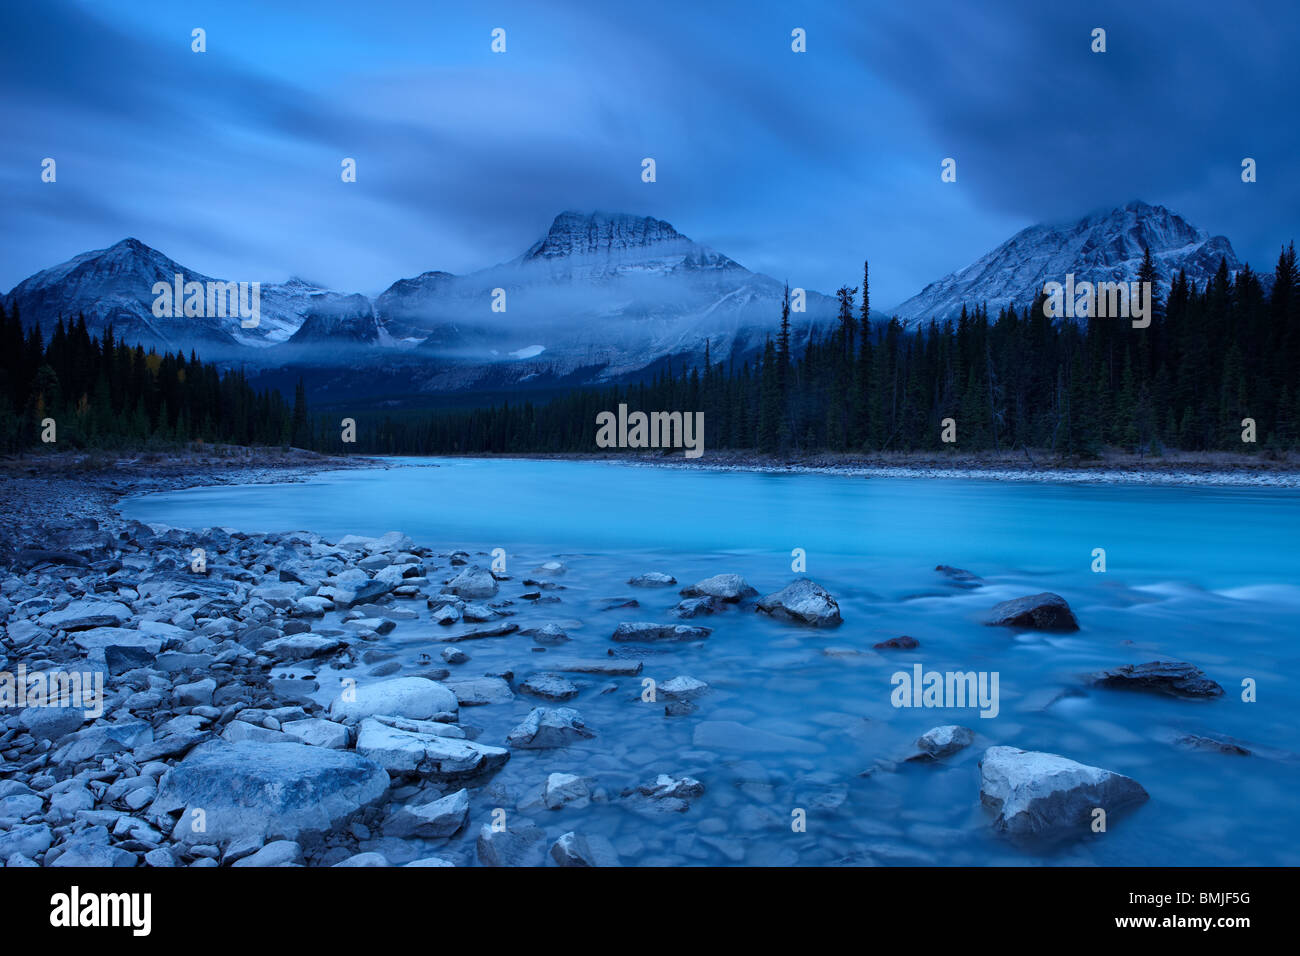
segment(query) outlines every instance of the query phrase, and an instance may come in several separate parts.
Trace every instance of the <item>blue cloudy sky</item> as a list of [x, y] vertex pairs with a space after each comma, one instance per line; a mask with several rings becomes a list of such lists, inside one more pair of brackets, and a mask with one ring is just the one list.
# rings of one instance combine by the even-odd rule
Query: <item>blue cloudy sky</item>
[[[395, 279], [433, 269], [463, 272], [515, 257], [543, 233], [558, 211], [604, 209], [655, 215], [754, 269], [825, 292], [858, 279], [863, 257], [872, 262], [873, 303], [888, 308], [1034, 222], [1064, 220], [1135, 198], [1166, 205], [1208, 230], [1229, 236], [1241, 257], [1267, 269], [1297, 229], [1297, 7], [1289, 2], [957, 2], [595, 2], [217, 2], [44, 0], [5, 4], [0, 17], [0, 209], [0, 290], [53, 263], [133, 235], [207, 275], [275, 281], [296, 274], [348, 291], [378, 293]], [[1239, 165], [1246, 155], [1259, 161], [1259, 182], [1243, 185]], [[958, 183], [940, 183], [940, 161], [958, 159]], [[1091, 29], [1107, 29], [1108, 53], [1089, 51]], [[340, 182], [340, 160], [358, 161], [358, 183]], [[40, 162], [57, 159], [58, 183], [40, 183]], [[641, 182], [641, 159], [656, 158], [658, 182]], [[192, 28], [206, 29], [208, 52], [190, 52]], [[790, 51], [793, 28], [806, 29], [808, 53]], [[490, 32], [506, 29], [507, 53], [492, 54]]]

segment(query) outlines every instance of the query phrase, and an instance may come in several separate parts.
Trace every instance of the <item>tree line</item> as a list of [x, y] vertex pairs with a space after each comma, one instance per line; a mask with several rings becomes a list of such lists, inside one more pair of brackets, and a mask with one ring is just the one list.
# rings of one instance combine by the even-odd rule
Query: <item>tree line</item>
[[[58, 317], [49, 341], [45, 343], [38, 320], [25, 331], [16, 306], [7, 311], [0, 304], [0, 451], [11, 453], [44, 443], [57, 448], [165, 447], [195, 441], [249, 445], [283, 445], [310, 440], [307, 409], [301, 385], [292, 407], [277, 390], [254, 391], [238, 369], [222, 372], [193, 353], [160, 353], [118, 340], [110, 325], [101, 337], [90, 336], [83, 316], [68, 324]], [[42, 441], [52, 434], [53, 444]]]
[[[1107, 446], [1148, 455], [1168, 450], [1283, 450], [1300, 448], [1300, 274], [1293, 242], [1280, 253], [1269, 287], [1248, 265], [1233, 277], [1225, 260], [1200, 289], [1180, 270], [1160, 296], [1161, 276], [1148, 249], [1135, 279], [1153, 284], [1150, 326], [1135, 329], [1128, 319], [1092, 317], [1080, 322], [1046, 317], [1041, 293], [1033, 302], [1001, 308], [992, 319], [983, 304], [963, 309], [957, 319], [906, 327], [895, 318], [884, 324], [870, 321], [869, 269], [865, 263], [861, 285], [838, 289], [838, 321], [798, 355], [791, 354], [789, 289], [773, 333], [753, 362], [711, 361], [707, 346], [703, 366], [668, 368], [646, 383], [579, 390], [540, 406], [526, 401], [470, 410], [377, 416], [358, 428], [356, 446], [341, 443], [337, 423], [321, 423], [314, 434], [320, 450], [406, 454], [595, 452], [596, 415], [621, 404], [644, 411], [704, 411], [706, 449], [754, 450], [777, 456], [823, 451], [845, 452], [1042, 449], [1061, 456], [1096, 457]], [[1253, 443], [1243, 441], [1249, 419]]]
[[[1044, 314], [1043, 297], [990, 314], [984, 304], [962, 309], [959, 318], [905, 326], [895, 318], [884, 324], [870, 320], [869, 272], [865, 263], [861, 285], [838, 289], [838, 320], [797, 355], [791, 349], [789, 292], [760, 353], [750, 360], [713, 360], [706, 342], [703, 362], [671, 364], [643, 383], [582, 388], [543, 403], [521, 401], [476, 408], [356, 414], [355, 441], [346, 443], [338, 416], [309, 415], [301, 380], [291, 403], [276, 390], [254, 391], [240, 370], [221, 371], [194, 355], [161, 354], [116, 340], [110, 327], [99, 340], [89, 335], [83, 318], [66, 325], [60, 317], [47, 344], [35, 323], [25, 333], [16, 309], [0, 310], [0, 450], [13, 451], [38, 443], [43, 419], [56, 419], [59, 442], [88, 448], [202, 441], [253, 445], [291, 445], [320, 451], [420, 455], [596, 452], [596, 416], [626, 403], [631, 410], [704, 412], [705, 448], [755, 451], [780, 456], [826, 451], [846, 453], [1042, 449], [1063, 456], [1092, 457], [1108, 446], [1157, 455], [1167, 450], [1284, 450], [1300, 448], [1300, 271], [1293, 242], [1281, 252], [1269, 283], [1246, 266], [1233, 277], [1225, 260], [1200, 289], [1181, 271], [1153, 301], [1150, 326], [1135, 329], [1127, 319], [1053, 320]], [[1162, 278], [1148, 250], [1135, 278], [1159, 290]], [[1257, 442], [1242, 442], [1248, 419]]]

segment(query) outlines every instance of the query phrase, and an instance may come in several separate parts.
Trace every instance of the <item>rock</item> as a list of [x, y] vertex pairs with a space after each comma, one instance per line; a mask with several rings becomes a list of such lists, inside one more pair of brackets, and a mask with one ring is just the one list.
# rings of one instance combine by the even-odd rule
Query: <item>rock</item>
[[500, 616], [497, 612], [485, 605], [469, 603], [462, 608], [462, 615], [465, 621], [469, 623], [484, 623], [495, 619]]
[[967, 589], [972, 589], [980, 586], [984, 583], [981, 578], [966, 570], [946, 565], [938, 565], [934, 569], [949, 579], [949, 583], [956, 587]]
[[461, 706], [474, 706], [509, 702], [515, 698], [510, 686], [505, 680], [497, 677], [484, 677], [475, 679], [456, 681], [449, 681], [444, 685], [452, 690]]
[[455, 721], [460, 707], [456, 695], [442, 684], [420, 677], [405, 677], [356, 686], [352, 701], [346, 701], [340, 696], [330, 704], [330, 715], [338, 720], [359, 719], [376, 715], [388, 715], [420, 720]]
[[618, 625], [612, 636], [612, 640], [619, 642], [673, 642], [702, 640], [708, 638], [712, 632], [711, 628], [700, 626], [678, 625], [664, 625], [647, 622], [626, 622]]
[[1252, 756], [1252, 751], [1239, 743], [1228, 740], [1222, 740], [1194, 734], [1188, 734], [1178, 737], [1175, 741], [1176, 745], [1187, 749], [1239, 756]]
[[779, 591], [764, 597], [757, 603], [757, 610], [782, 620], [817, 628], [838, 627], [842, 622], [839, 606], [834, 597], [822, 587], [809, 579], [801, 577]]
[[931, 729], [916, 740], [916, 746], [926, 757], [943, 758], [958, 752], [974, 742], [974, 732], [968, 728], [956, 725], [943, 725]]
[[153, 730], [151, 724], [138, 720], [120, 720], [115, 722], [99, 721], [63, 738], [51, 759], [55, 765], [72, 764], [110, 754], [133, 750], [153, 740]]
[[565, 630], [559, 624], [550, 623], [525, 629], [519, 632], [521, 636], [528, 637], [540, 644], [557, 644], [571, 640]]
[[644, 796], [654, 799], [676, 799], [687, 800], [697, 798], [705, 792], [704, 786], [700, 781], [688, 776], [676, 779], [666, 774], [659, 774], [654, 782], [650, 784], [643, 784], [636, 788], [636, 792]]
[[560, 867], [616, 867], [622, 864], [613, 846], [606, 838], [595, 835], [579, 835], [571, 831], [562, 835], [551, 847], [550, 855]]
[[260, 646], [260, 652], [277, 661], [295, 661], [327, 655], [344, 647], [344, 643], [336, 639], [314, 635], [310, 633], [299, 633], [268, 641]]
[[1095, 686], [1117, 689], [1135, 690], [1159, 693], [1182, 698], [1210, 698], [1222, 696], [1224, 692], [1222, 687], [1216, 682], [1207, 678], [1199, 668], [1184, 662], [1155, 661], [1136, 665], [1128, 665], [1098, 673], [1090, 679]]
[[451, 593], [466, 599], [484, 598], [494, 596], [498, 590], [498, 583], [490, 572], [475, 565], [467, 567], [449, 581], [443, 588], [444, 593]]
[[389, 772], [397, 774], [419, 774], [437, 780], [459, 780], [489, 772], [502, 766], [511, 756], [508, 750], [433, 732], [441, 729], [464, 733], [455, 727], [439, 728], [434, 722], [418, 721], [399, 721], [389, 724], [375, 718], [367, 718], [361, 722], [356, 745], [357, 753], [375, 762]]
[[549, 665], [555, 670], [565, 672], [599, 674], [609, 676], [634, 676], [641, 673], [643, 666], [642, 662], [626, 659], [572, 659], [561, 662], [556, 662]]
[[720, 599], [712, 597], [698, 597], [696, 598], [685, 598], [671, 609], [671, 613], [676, 617], [689, 619], [700, 616], [710, 615], [722, 611], [725, 607], [725, 603]]
[[986, 750], [980, 763], [982, 803], [998, 813], [993, 825], [995, 831], [1017, 840], [1039, 839], [1050, 841], [1090, 834], [1094, 808], [1104, 809], [1109, 819], [1117, 811], [1148, 799], [1148, 794], [1136, 781], [1110, 771], [1085, 765], [1055, 754], [1024, 751], [1010, 746], [994, 746]]
[[235, 861], [232, 865], [236, 867], [275, 867], [298, 862], [302, 855], [302, 849], [298, 843], [286, 840], [279, 840], [269, 843], [256, 852]]
[[584, 779], [574, 774], [558, 773], [551, 773], [546, 780], [543, 791], [543, 802], [548, 809], [555, 810], [570, 804], [575, 809], [585, 808], [590, 802], [590, 791]]
[[494, 830], [490, 824], [483, 824], [478, 835], [476, 846], [479, 859], [484, 866], [505, 867], [542, 866], [545, 860], [543, 844], [544, 832], [526, 820], [503, 830]]
[[519, 630], [519, 625], [512, 623], [502, 623], [461, 634], [438, 638], [443, 642], [449, 643], [505, 636], [509, 635]]
[[455, 864], [447, 860], [436, 857], [426, 857], [404, 864], [405, 867], [454, 867]]
[[662, 572], [653, 571], [641, 574], [629, 579], [628, 584], [639, 587], [662, 587], [673, 586], [677, 584], [677, 578]]
[[665, 706], [664, 711], [666, 717], [678, 717], [689, 716], [699, 710], [698, 705], [689, 700], [670, 700]]
[[155, 665], [155, 657], [145, 647], [137, 647], [114, 645], [104, 647], [104, 658], [106, 667], [110, 675], [118, 676], [132, 670], [143, 667], [150, 667]]
[[211, 678], [206, 678], [196, 682], [178, 685], [173, 691], [173, 698], [178, 707], [208, 705], [212, 703], [214, 693], [217, 687], [216, 681]]
[[739, 574], [720, 574], [705, 579], [685, 588], [680, 592], [683, 597], [713, 597], [732, 603], [736, 603], [746, 598], [758, 596], [758, 591], [751, 587]]
[[300, 743], [332, 749], [347, 749], [349, 741], [349, 734], [346, 727], [336, 722], [320, 718], [311, 718], [284, 722], [281, 729], [285, 735]]
[[425, 805], [408, 805], [399, 808], [384, 825], [385, 835], [391, 836], [430, 839], [451, 837], [464, 826], [468, 818], [470, 806], [468, 789], [462, 789]]
[[558, 701], [568, 700], [578, 696], [579, 690], [577, 686], [562, 676], [551, 674], [534, 674], [520, 683], [519, 690], [523, 693], [549, 700]]
[[1079, 629], [1078, 622], [1065, 599], [1053, 593], [1045, 592], [1002, 602], [994, 607], [986, 624], [1042, 631], [1075, 631]]
[[352, 582], [342, 582], [337, 579], [331, 579], [331, 583], [318, 588], [318, 596], [329, 598], [337, 608], [350, 608], [355, 605], [368, 603], [393, 591], [396, 586], [394, 583], [375, 579]]
[[535, 569], [533, 573], [542, 576], [559, 576], [567, 573], [567, 566], [562, 562], [553, 560], [544, 563]]
[[914, 649], [919, 646], [919, 642], [913, 637], [905, 635], [893, 638], [873, 644], [873, 648], [882, 650], [887, 649]]
[[120, 627], [132, 619], [132, 610], [123, 603], [84, 599], [74, 601], [61, 610], [47, 612], [38, 618], [38, 624], [48, 628], [69, 631], [75, 631], [107, 626]]
[[[183, 760], [162, 775], [150, 815], [161, 822], [170, 823], [170, 814], [182, 811], [172, 830], [172, 839], [187, 843], [223, 842], [253, 835], [266, 839], [296, 840], [301, 834], [326, 832], [358, 810], [381, 799], [389, 787], [389, 776], [380, 766], [358, 754], [299, 744], [211, 741], [191, 751]], [[197, 810], [203, 811], [204, 831], [196, 830]]]
[[383, 854], [378, 852], [362, 852], [349, 857], [333, 865], [333, 867], [351, 868], [356, 867], [388, 867], [392, 865]]
[[511, 747], [522, 749], [539, 749], [561, 747], [575, 740], [594, 737], [595, 733], [586, 727], [581, 714], [572, 708], [562, 707], [558, 708], [533, 708], [524, 720], [510, 732], [506, 741]]
[[680, 675], [658, 685], [659, 692], [670, 697], [685, 700], [693, 699], [702, 695], [708, 691], [709, 687], [707, 683], [685, 675]]
[[41, 823], [14, 826], [6, 831], [0, 831], [0, 857], [7, 860], [16, 853], [28, 858], [33, 858], [49, 849], [53, 842], [53, 833], [48, 825]]
[[78, 707], [52, 707], [41, 706], [24, 708], [19, 717], [19, 725], [37, 740], [59, 741], [68, 734], [78, 731], [85, 723], [87, 719], [85, 709]]
[[441, 650], [441, 657], [446, 663], [455, 665], [465, 663], [470, 660], [470, 656], [464, 651], [457, 648], [449, 647]]
[[51, 863], [48, 855], [46, 865], [51, 867], [88, 868], [116, 868], [135, 867], [138, 862], [136, 855], [120, 848], [98, 842], [80, 835], [55, 848], [59, 854]]

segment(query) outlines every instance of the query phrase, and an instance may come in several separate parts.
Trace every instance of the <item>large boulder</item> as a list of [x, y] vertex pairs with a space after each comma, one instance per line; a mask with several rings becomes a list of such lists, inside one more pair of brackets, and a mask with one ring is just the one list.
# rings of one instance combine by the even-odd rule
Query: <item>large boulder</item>
[[359, 754], [294, 743], [227, 742], [215, 740], [196, 748], [161, 777], [150, 814], [157, 822], [171, 824], [170, 815], [182, 811], [172, 827], [172, 839], [193, 844], [212, 844], [254, 836], [264, 841], [276, 839], [296, 840], [300, 834], [326, 832], [361, 808], [381, 800], [391, 780], [382, 767]]
[[1044, 592], [998, 603], [991, 611], [987, 624], [1033, 630], [1066, 632], [1079, 630], [1077, 619], [1064, 598], [1054, 593]]
[[821, 586], [806, 578], [799, 578], [779, 591], [764, 597], [757, 604], [758, 611], [789, 622], [817, 628], [838, 627], [842, 622], [839, 606], [834, 597]]
[[359, 684], [350, 695], [344, 692], [330, 704], [330, 716], [337, 720], [360, 719], [376, 715], [385, 715], [421, 720], [436, 720], [453, 721], [457, 718], [459, 706], [456, 694], [442, 684], [420, 677], [403, 677], [366, 684]]
[[1085, 765], [1055, 754], [1027, 751], [1007, 746], [995, 746], [987, 749], [981, 761], [981, 802], [998, 814], [992, 825], [996, 831], [1013, 839], [1053, 841], [1090, 834], [1095, 809], [1103, 809], [1109, 818], [1115, 811], [1146, 801], [1149, 797], [1144, 788], [1131, 778], [1099, 768]]
[[713, 597], [732, 603], [758, 595], [758, 591], [749, 585], [741, 575], [732, 573], [725, 573], [712, 576], [682, 589], [679, 593], [685, 597]]
[[1212, 698], [1222, 696], [1225, 690], [1218, 683], [1206, 677], [1200, 669], [1189, 663], [1182, 662], [1155, 661], [1136, 665], [1126, 665], [1093, 675], [1092, 682], [1095, 686], [1118, 689], [1137, 690], [1184, 698]]

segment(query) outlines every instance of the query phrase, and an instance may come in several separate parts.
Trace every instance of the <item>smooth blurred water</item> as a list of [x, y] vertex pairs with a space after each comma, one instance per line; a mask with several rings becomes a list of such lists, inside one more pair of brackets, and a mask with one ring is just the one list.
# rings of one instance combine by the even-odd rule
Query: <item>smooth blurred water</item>
[[[476, 825], [555, 771], [580, 772], [614, 793], [663, 773], [695, 775], [709, 789], [688, 813], [642, 817], [614, 801], [580, 810], [526, 811], [551, 839], [571, 829], [608, 835], [628, 863], [791, 863], [1296, 865], [1300, 860], [1295, 792], [1300, 780], [1297, 614], [1300, 610], [1300, 498], [1293, 490], [874, 478], [661, 469], [599, 462], [397, 459], [396, 467], [324, 473], [297, 484], [204, 487], [131, 499], [122, 508], [131, 517], [183, 527], [228, 526], [248, 531], [311, 530], [329, 537], [400, 530], [436, 550], [506, 548], [515, 580], [501, 587], [521, 623], [563, 620], [574, 641], [539, 654], [518, 637], [461, 643], [473, 660], [454, 669], [459, 678], [509, 667], [519, 677], [545, 668], [546, 657], [603, 657], [619, 620], [669, 620], [677, 589], [630, 589], [627, 577], [651, 569], [673, 573], [683, 585], [717, 572], [737, 571], [765, 594], [793, 580], [791, 550], [805, 549], [808, 575], [837, 595], [845, 622], [836, 632], [802, 630], [735, 609], [697, 621], [716, 629], [702, 644], [645, 648], [645, 678], [690, 674], [713, 687], [692, 716], [665, 719], [662, 706], [640, 701], [641, 679], [591, 677], [575, 702], [598, 737], [559, 751], [519, 752], [472, 802], [475, 824], [452, 845], [469, 862]], [[1045, 750], [1132, 776], [1151, 793], [1147, 805], [1112, 820], [1109, 832], [1046, 853], [1017, 851], [992, 834], [978, 795], [978, 756], [993, 743]], [[916, 663], [928, 670], [997, 671], [1002, 711], [990, 720], [972, 710], [894, 709], [889, 676]], [[1081, 676], [1100, 668], [1157, 659], [1187, 660], [1225, 687], [1225, 697], [1206, 702], [1081, 689]], [[1000, 599], [1053, 590], [1071, 602], [1083, 629], [1070, 635], [1020, 634], [980, 623]], [[905, 754], [919, 733], [941, 723], [962, 723], [978, 732], [976, 744], [945, 764], [858, 776], [881, 759]], [[798, 744], [768, 752], [696, 747], [693, 732], [704, 721], [730, 721], [793, 738]], [[517, 598], [529, 569], [555, 555], [569, 566], [559, 604], [536, 606]], [[521, 695], [512, 703], [463, 710], [462, 719], [497, 744], [537, 701]], [[420, 602], [421, 620], [402, 623], [386, 640], [411, 669], [417, 654], [442, 648]], [[1182, 733], [1231, 735], [1256, 751], [1251, 758], [1185, 751], [1170, 742]], [[976, 590], [956, 590], [932, 569], [942, 563], [970, 569], [987, 582]], [[915, 651], [873, 652], [872, 644], [905, 633], [921, 641]], [[791, 832], [791, 809], [807, 809], [808, 832]], [[636, 597], [636, 610], [601, 610], [615, 597]], [[1258, 683], [1258, 702], [1240, 701], [1244, 678]], [[1095, 548], [1106, 549], [1106, 573], [1091, 571]]]

